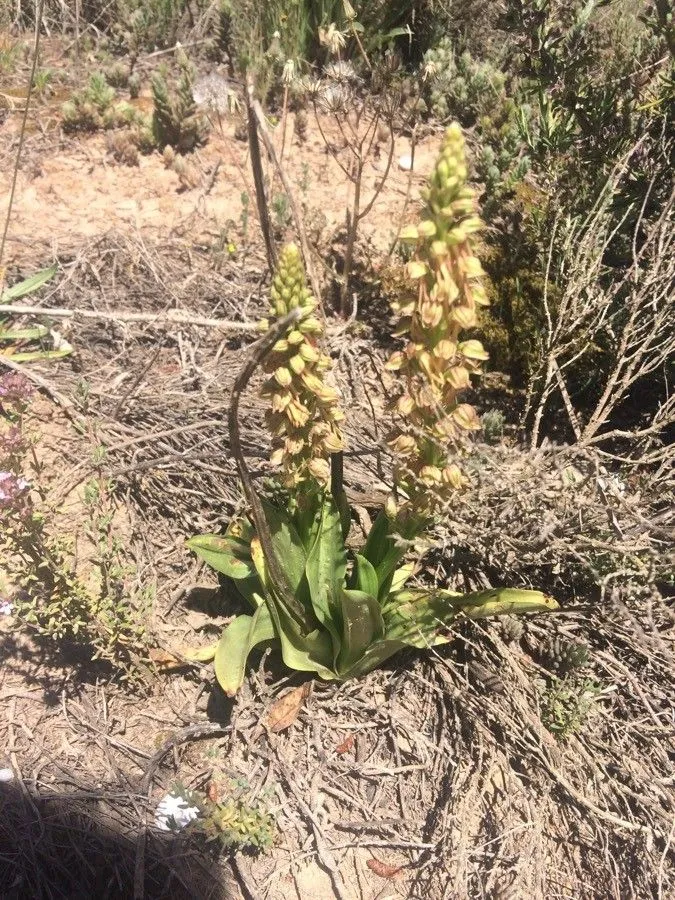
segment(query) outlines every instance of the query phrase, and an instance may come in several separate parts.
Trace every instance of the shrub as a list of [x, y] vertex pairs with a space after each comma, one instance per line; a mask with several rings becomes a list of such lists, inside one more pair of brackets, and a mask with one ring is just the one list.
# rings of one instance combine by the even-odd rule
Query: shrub
[[152, 131], [156, 144], [162, 149], [169, 144], [181, 153], [188, 152], [205, 142], [208, 129], [208, 120], [199, 112], [192, 93], [193, 69], [184, 53], [179, 50], [177, 57], [180, 70], [180, 78], [174, 91], [170, 90], [168, 84], [166, 70], [161, 70], [153, 75], [151, 84], [154, 107], [152, 122]]

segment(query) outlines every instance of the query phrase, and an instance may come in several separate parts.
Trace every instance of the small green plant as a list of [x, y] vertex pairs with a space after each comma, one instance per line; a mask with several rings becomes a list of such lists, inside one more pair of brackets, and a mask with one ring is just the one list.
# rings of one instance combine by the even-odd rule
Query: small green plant
[[130, 99], [136, 99], [139, 97], [142, 85], [142, 81], [139, 75], [135, 74], [130, 75], [128, 79], [127, 86], [129, 91]]
[[[228, 784], [219, 786], [227, 789], [228, 798], [220, 800], [211, 800], [203, 792], [186, 789], [181, 783], [174, 784], [169, 796], [181, 800], [183, 808], [198, 811], [198, 815], [190, 824], [191, 830], [204, 834], [207, 840], [220, 843], [224, 848], [260, 852], [265, 852], [272, 847], [276, 834], [276, 824], [273, 817], [267, 810], [265, 804], [266, 797], [264, 793], [253, 802], [246, 796], [251, 792], [247, 783], [230, 780]], [[169, 828], [178, 826], [169, 818], [167, 822]]]
[[[488, 301], [481, 283], [482, 268], [472, 251], [472, 237], [480, 228], [472, 189], [468, 186], [462, 131], [456, 124], [449, 128], [426, 195], [427, 209], [422, 223], [404, 228], [401, 237], [414, 248], [406, 268], [408, 289], [393, 306], [400, 319], [397, 334], [408, 338], [404, 350], [393, 354], [387, 367], [402, 374], [403, 387], [393, 406], [404, 420], [394, 428], [388, 442], [398, 460], [394, 475], [397, 491], [376, 520], [361, 552], [351, 551], [346, 544], [351, 515], [336, 466], [329, 463], [342, 449], [340, 397], [324, 380], [332, 362], [317, 346], [324, 327], [314, 312], [317, 304], [307, 288], [299, 251], [291, 244], [282, 251], [271, 291], [270, 328], [235, 384], [229, 418], [230, 440], [250, 509], [250, 517], [233, 521], [224, 536], [212, 534], [191, 538], [187, 545], [216, 570], [226, 576], [252, 610], [229, 624], [213, 651], [217, 681], [228, 694], [236, 693], [243, 680], [249, 652], [260, 643], [277, 644], [288, 667], [341, 681], [364, 674], [407, 645], [422, 648], [448, 642], [448, 626], [457, 619], [556, 609], [556, 601], [535, 590], [492, 589], [464, 595], [446, 589], [408, 585], [418, 561], [403, 562], [409, 550], [421, 555], [418, 542], [467, 480], [457, 464], [447, 459], [449, 446], [461, 453], [465, 433], [480, 427], [475, 409], [457, 399], [488, 356], [478, 340], [460, 340], [460, 332], [477, 324], [477, 309]], [[262, 501], [255, 491], [240, 447], [238, 400], [257, 366], [262, 363], [269, 375], [262, 392], [269, 401], [267, 423], [273, 437], [272, 463], [281, 468], [277, 481], [281, 502]]]
[[[63, 358], [72, 353], [72, 347], [64, 341], [57, 342], [49, 328], [42, 325], [16, 328], [6, 325], [6, 320], [0, 318], [0, 357], [7, 354], [16, 362], [29, 362], [41, 360], [54, 360]], [[0, 304], [9, 304], [37, 290], [51, 279], [57, 270], [55, 266], [42, 270], [3, 291], [3, 270], [0, 266]]]
[[271, 204], [274, 220], [275, 227], [278, 232], [283, 233], [288, 226], [291, 220], [291, 214], [289, 201], [287, 195], [283, 193], [278, 193], [273, 196]]
[[21, 53], [21, 45], [17, 42], [13, 42], [3, 35], [0, 39], [0, 72], [7, 74], [11, 73], [14, 69], [17, 63]]
[[128, 68], [124, 63], [117, 61], [105, 71], [105, 77], [108, 84], [113, 88], [127, 88], [129, 84], [130, 73]]
[[490, 61], [478, 61], [467, 52], [458, 54], [449, 38], [443, 38], [436, 47], [426, 52], [422, 70], [428, 105], [438, 118], [458, 117], [464, 125], [475, 128], [480, 141], [475, 160], [476, 178], [486, 187], [482, 213], [489, 219], [497, 212], [500, 202], [523, 178], [529, 169], [530, 161], [522, 132], [529, 127], [531, 113], [529, 105], [513, 97], [505, 74]]
[[180, 75], [175, 91], [169, 89], [166, 68], [154, 74], [151, 83], [154, 107], [152, 122], [153, 136], [160, 150], [169, 145], [180, 153], [186, 153], [205, 143], [208, 131], [208, 120], [198, 109], [192, 93], [193, 69], [182, 49], [177, 53]]
[[132, 106], [124, 102], [116, 102], [116, 94], [103, 73], [94, 73], [83, 90], [75, 93], [62, 107], [62, 125], [65, 132], [92, 131], [128, 126], [144, 127], [144, 119]]
[[[13, 586], [11, 601], [18, 619], [42, 636], [60, 642], [66, 640], [82, 645], [91, 651], [93, 659], [105, 659], [126, 672], [144, 653], [145, 638], [142, 620], [149, 597], [142, 593], [131, 597], [126, 586], [130, 572], [124, 561], [123, 545], [114, 535], [108, 485], [100, 478], [86, 484], [84, 500], [88, 518], [84, 533], [93, 551], [87, 576], [78, 568], [78, 548], [74, 540], [60, 533], [40, 483], [40, 469], [31, 436], [26, 433], [25, 415], [32, 392], [29, 382], [12, 373], [0, 377], [0, 547], [4, 580]], [[33, 473], [30, 479], [24, 474], [28, 460], [32, 460]]]
[[37, 96], [44, 97], [50, 94], [54, 77], [54, 71], [48, 68], [40, 68], [35, 73], [33, 80], [33, 89]]
[[563, 741], [583, 728], [592, 713], [603, 690], [602, 686], [593, 679], [569, 675], [563, 678], [553, 677], [550, 683], [543, 691], [541, 698], [541, 719], [545, 727], [560, 740]]
[[484, 439], [489, 444], [497, 444], [502, 440], [504, 433], [505, 418], [502, 412], [496, 409], [491, 409], [484, 414], [481, 421]]

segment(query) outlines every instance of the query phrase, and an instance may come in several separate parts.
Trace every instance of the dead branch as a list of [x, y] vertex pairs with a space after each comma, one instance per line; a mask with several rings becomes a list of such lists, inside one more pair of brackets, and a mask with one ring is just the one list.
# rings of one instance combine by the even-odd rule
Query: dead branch
[[129, 323], [148, 323], [158, 327], [189, 325], [227, 331], [256, 332], [257, 323], [210, 318], [192, 315], [181, 310], [167, 310], [161, 313], [140, 313], [128, 311], [105, 312], [76, 308], [44, 307], [15, 304], [0, 304], [0, 314], [45, 316], [58, 319], [87, 319], [124, 324]]

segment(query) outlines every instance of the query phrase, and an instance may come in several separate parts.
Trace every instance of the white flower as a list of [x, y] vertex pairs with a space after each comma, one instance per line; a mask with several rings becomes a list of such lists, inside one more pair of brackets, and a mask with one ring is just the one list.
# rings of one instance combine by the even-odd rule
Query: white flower
[[158, 804], [155, 815], [155, 826], [164, 831], [180, 830], [185, 827], [199, 815], [199, 808], [189, 805], [188, 801], [169, 792]]
[[7, 616], [12, 615], [14, 609], [13, 605], [10, 601], [0, 597], [0, 616]]
[[284, 84], [290, 84], [294, 80], [295, 74], [295, 63], [293, 59], [288, 59], [285, 63], [283, 68], [281, 77]]

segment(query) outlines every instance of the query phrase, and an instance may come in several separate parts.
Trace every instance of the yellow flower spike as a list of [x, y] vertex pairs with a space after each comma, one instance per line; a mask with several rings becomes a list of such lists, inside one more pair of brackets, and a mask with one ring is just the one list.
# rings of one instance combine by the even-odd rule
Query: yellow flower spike
[[[395, 334], [409, 338], [406, 347], [392, 355], [387, 365], [389, 371], [401, 371], [403, 380], [401, 396], [390, 405], [409, 419], [415, 430], [414, 437], [401, 429], [389, 437], [393, 452], [407, 460], [396, 468], [396, 479], [407, 499], [406, 504], [413, 519], [423, 521], [440, 509], [445, 495], [468, 483], [456, 463], [443, 462], [444, 448], [460, 450], [465, 441], [465, 433], [479, 428], [479, 418], [471, 405], [458, 402], [458, 394], [470, 386], [471, 374], [477, 374], [488, 355], [479, 340], [460, 340], [461, 331], [478, 325], [478, 308], [488, 305], [487, 293], [481, 282], [484, 273], [472, 243], [474, 235], [484, 226], [477, 214], [476, 194], [467, 182], [468, 172], [462, 128], [455, 122], [446, 129], [440, 154], [423, 196], [427, 206], [419, 225], [405, 230], [404, 234], [412, 243], [417, 235], [415, 256], [405, 267], [410, 289], [391, 306], [399, 318]], [[416, 295], [415, 302], [405, 294]]]
[[309, 479], [321, 481], [321, 487], [325, 487], [328, 454], [342, 448], [342, 439], [336, 424], [344, 417], [337, 406], [338, 393], [323, 383], [321, 373], [332, 367], [332, 361], [315, 346], [313, 335], [322, 336], [323, 324], [313, 312], [318, 304], [306, 285], [300, 250], [291, 243], [280, 250], [277, 269], [270, 290], [271, 316], [281, 317], [292, 309], [301, 308], [306, 315], [284, 338], [278, 341], [264, 364], [269, 377], [262, 389], [263, 396], [270, 397], [270, 407], [265, 417], [267, 425], [274, 437], [284, 439], [281, 447], [277, 440], [272, 455], [273, 464], [283, 467], [278, 479], [287, 487], [296, 489]]

